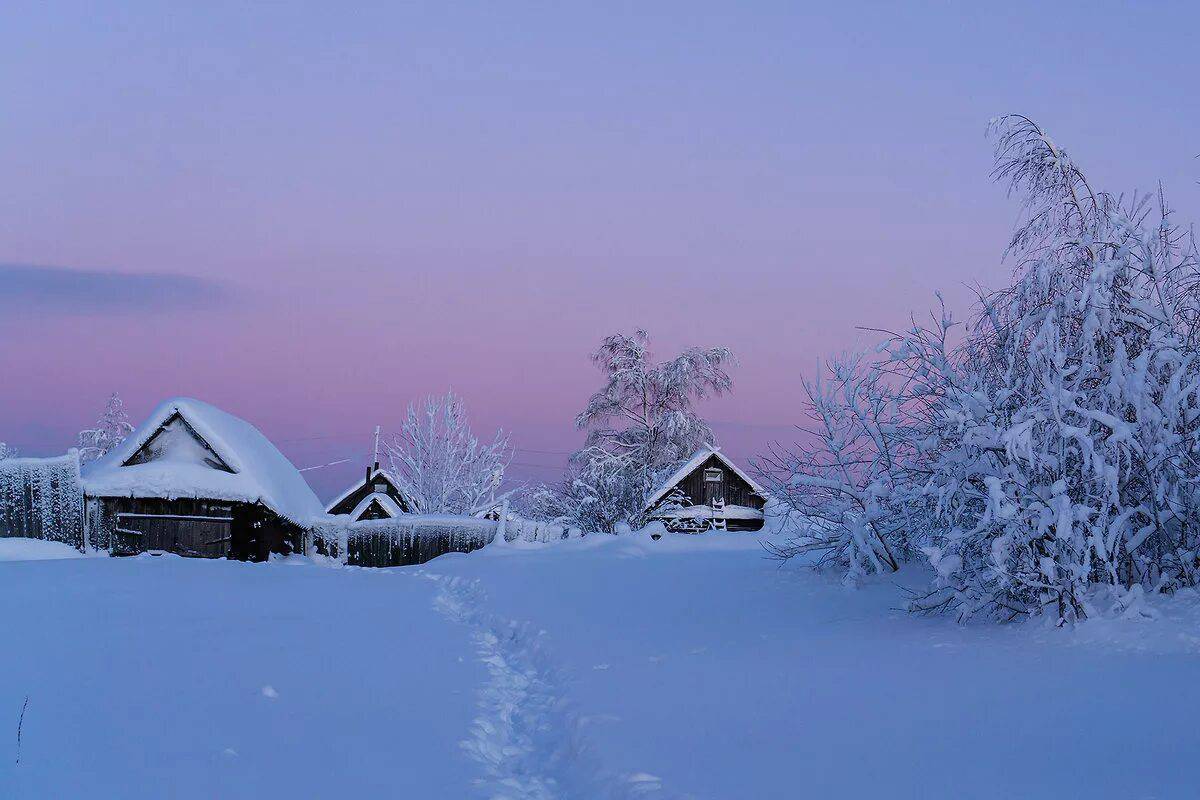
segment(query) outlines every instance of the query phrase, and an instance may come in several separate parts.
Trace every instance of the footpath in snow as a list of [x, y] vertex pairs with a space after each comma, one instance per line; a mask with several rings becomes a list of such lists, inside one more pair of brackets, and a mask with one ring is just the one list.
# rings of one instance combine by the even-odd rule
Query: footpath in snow
[[579, 718], [591, 757], [613, 775], [651, 774], [673, 796], [715, 800], [750, 798], [1088, 798], [1197, 798], [1200, 793], [1189, 765], [1200, 760], [1195, 714], [1200, 696], [1200, 597], [1193, 593], [1151, 603], [1124, 619], [1097, 619], [1065, 631], [1041, 624], [961, 626], [945, 618], [922, 618], [903, 611], [904, 586], [921, 586], [929, 575], [915, 570], [850, 591], [836, 581], [767, 559], [755, 536], [713, 534], [697, 537], [595, 537], [553, 545], [490, 548], [465, 556], [448, 556], [427, 566], [442, 574], [480, 583], [490, 615], [526, 621], [538, 631], [539, 648], [551, 656]]

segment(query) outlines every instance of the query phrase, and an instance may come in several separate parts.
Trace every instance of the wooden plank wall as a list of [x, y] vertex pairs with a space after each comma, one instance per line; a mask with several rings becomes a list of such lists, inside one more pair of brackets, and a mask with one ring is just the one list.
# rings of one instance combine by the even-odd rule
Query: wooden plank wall
[[736, 505], [762, 509], [764, 503], [763, 499], [754, 494], [751, 487], [724, 464], [715, 455], [679, 482], [679, 486], [694, 504], [703, 504], [705, 496], [704, 491], [704, 469], [709, 468], [720, 468], [724, 474], [724, 499], [727, 505]]

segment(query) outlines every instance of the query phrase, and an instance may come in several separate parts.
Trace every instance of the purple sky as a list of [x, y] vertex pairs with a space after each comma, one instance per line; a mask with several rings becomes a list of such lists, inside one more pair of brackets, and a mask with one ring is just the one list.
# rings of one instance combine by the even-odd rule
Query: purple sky
[[[1150, 189], [1161, 178], [1185, 221], [1200, 211], [1200, 108], [1194, 99], [1200, 14], [1193, 5], [1147, 9], [1095, 2], [1061, 7], [1048, 19], [1041, 4], [984, 11], [947, 4], [810, 11], [780, 5], [604, 4], [588, 10], [508, 3], [346, 11], [335, 3], [295, 10], [200, 2], [188, 10], [144, 2], [98, 12], [91, 3], [5, 4], [0, 33], [0, 437], [31, 453], [61, 452], [118, 389], [136, 416], [175, 393], [205, 398], [258, 424], [300, 467], [365, 454], [373, 425], [395, 426], [410, 400], [451, 386], [465, 396], [479, 429], [507, 428], [519, 447], [515, 477], [553, 479], [570, 449], [580, 440], [570, 421], [599, 380], [586, 356], [607, 332], [646, 327], [665, 356], [687, 345], [730, 345], [741, 359], [734, 396], [704, 405], [729, 452], [743, 457], [784, 436], [798, 417], [800, 379], [823, 355], [864, 343], [854, 326], [899, 324], [940, 286], [955, 309], [966, 311], [969, 283], [996, 284], [1008, 271], [998, 260], [1016, 209], [988, 179], [987, 119], [1014, 110], [1038, 119], [1106, 189]], [[327, 497], [358, 465], [307, 473]], [[26, 267], [95, 271], [85, 275]]]

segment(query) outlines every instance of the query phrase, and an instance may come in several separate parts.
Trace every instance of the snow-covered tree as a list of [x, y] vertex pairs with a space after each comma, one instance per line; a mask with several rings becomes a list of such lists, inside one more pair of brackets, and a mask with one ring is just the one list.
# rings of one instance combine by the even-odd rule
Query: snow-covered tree
[[18, 455], [16, 449], [0, 441], [0, 460], [10, 458], [14, 458]]
[[613, 531], [619, 521], [639, 525], [643, 502], [659, 480], [702, 446], [714, 442], [710, 426], [694, 411], [694, 402], [730, 391], [733, 383], [726, 369], [736, 361], [728, 348], [690, 348], [671, 360], [654, 362], [647, 332], [639, 330], [632, 336], [616, 334], [606, 337], [591, 359], [605, 373], [605, 385], [590, 398], [585, 409], [576, 418], [577, 427], [589, 431], [584, 447], [572, 456], [570, 474], [561, 486], [543, 492], [543, 506], [560, 511], [553, 517], [562, 524], [576, 525], [586, 530]]
[[627, 521], [639, 513], [646, 494], [642, 484], [633, 473], [628, 460], [614, 456], [601, 449], [579, 451], [573, 457], [566, 476], [557, 486], [539, 486], [528, 495], [527, 508], [533, 517], [566, 527], [575, 527], [587, 532], [614, 532], [618, 523]]
[[894, 338], [890, 353], [898, 372], [929, 375], [930, 402], [924, 422], [936, 453], [926, 483], [945, 531], [931, 542], [927, 552], [938, 573], [937, 591], [921, 601], [922, 608], [950, 608], [963, 617], [982, 615], [1005, 619], [1047, 612], [1065, 622], [1085, 615], [1088, 587], [1098, 584], [1166, 589], [1194, 584], [1200, 528], [1197, 482], [1200, 477], [1200, 365], [1197, 361], [1200, 271], [1190, 238], [1174, 224], [1161, 194], [1154, 205], [1139, 197], [1123, 204], [1114, 196], [1094, 191], [1075, 163], [1029, 119], [1011, 116], [997, 121], [997, 176], [1024, 197], [1025, 217], [1008, 249], [1019, 265], [1015, 283], [981, 298], [981, 309], [958, 352], [947, 353], [944, 334], [916, 329]]
[[1011, 286], [981, 294], [971, 323], [957, 327], [945, 311], [888, 335], [873, 357], [835, 364], [826, 383], [810, 385], [808, 408], [817, 425], [814, 444], [773, 462], [774, 487], [812, 523], [783, 555], [816, 549], [854, 575], [903, 558], [920, 546], [937, 572], [934, 588], [913, 603], [916, 609], [1006, 620], [1047, 613], [1064, 622], [1086, 616], [1090, 591], [1099, 585], [1169, 591], [1195, 582], [1200, 538], [1200, 269], [1189, 232], [1177, 226], [1163, 197], [1125, 200], [1094, 190], [1077, 165], [1037, 125], [1022, 116], [996, 120], [996, 177], [1023, 198], [1023, 215], [1007, 251], [1016, 268]]
[[909, 535], [921, 497], [909, 488], [905, 466], [912, 438], [905, 425], [905, 399], [877, 364], [861, 353], [832, 359], [815, 379], [804, 381], [806, 426], [802, 427], [803, 443], [793, 448], [775, 447], [755, 465], [775, 496], [806, 522], [789, 541], [770, 546], [776, 555], [784, 559], [809, 553], [816, 553], [818, 566], [839, 566], [850, 584], [867, 574], [895, 571], [912, 550]]
[[81, 431], [78, 440], [81, 462], [86, 464], [103, 456], [123, 442], [134, 430], [119, 394], [114, 392], [106, 403], [106, 407], [99, 419], [95, 428]]
[[512, 455], [508, 435], [499, 430], [490, 443], [482, 442], [472, 433], [463, 400], [451, 391], [444, 396], [430, 396], [418, 404], [410, 404], [402, 429], [386, 444], [386, 453], [395, 476], [414, 513], [477, 514], [492, 510], [508, 494], [499, 492], [504, 474]]

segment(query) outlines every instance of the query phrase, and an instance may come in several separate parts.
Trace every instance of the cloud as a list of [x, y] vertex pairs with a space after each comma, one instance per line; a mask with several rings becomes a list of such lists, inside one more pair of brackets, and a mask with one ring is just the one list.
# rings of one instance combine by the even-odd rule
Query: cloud
[[125, 273], [112, 271], [8, 264], [0, 264], [0, 315], [23, 313], [116, 314], [208, 308], [228, 303], [232, 299], [223, 284], [194, 276], [159, 273]]

